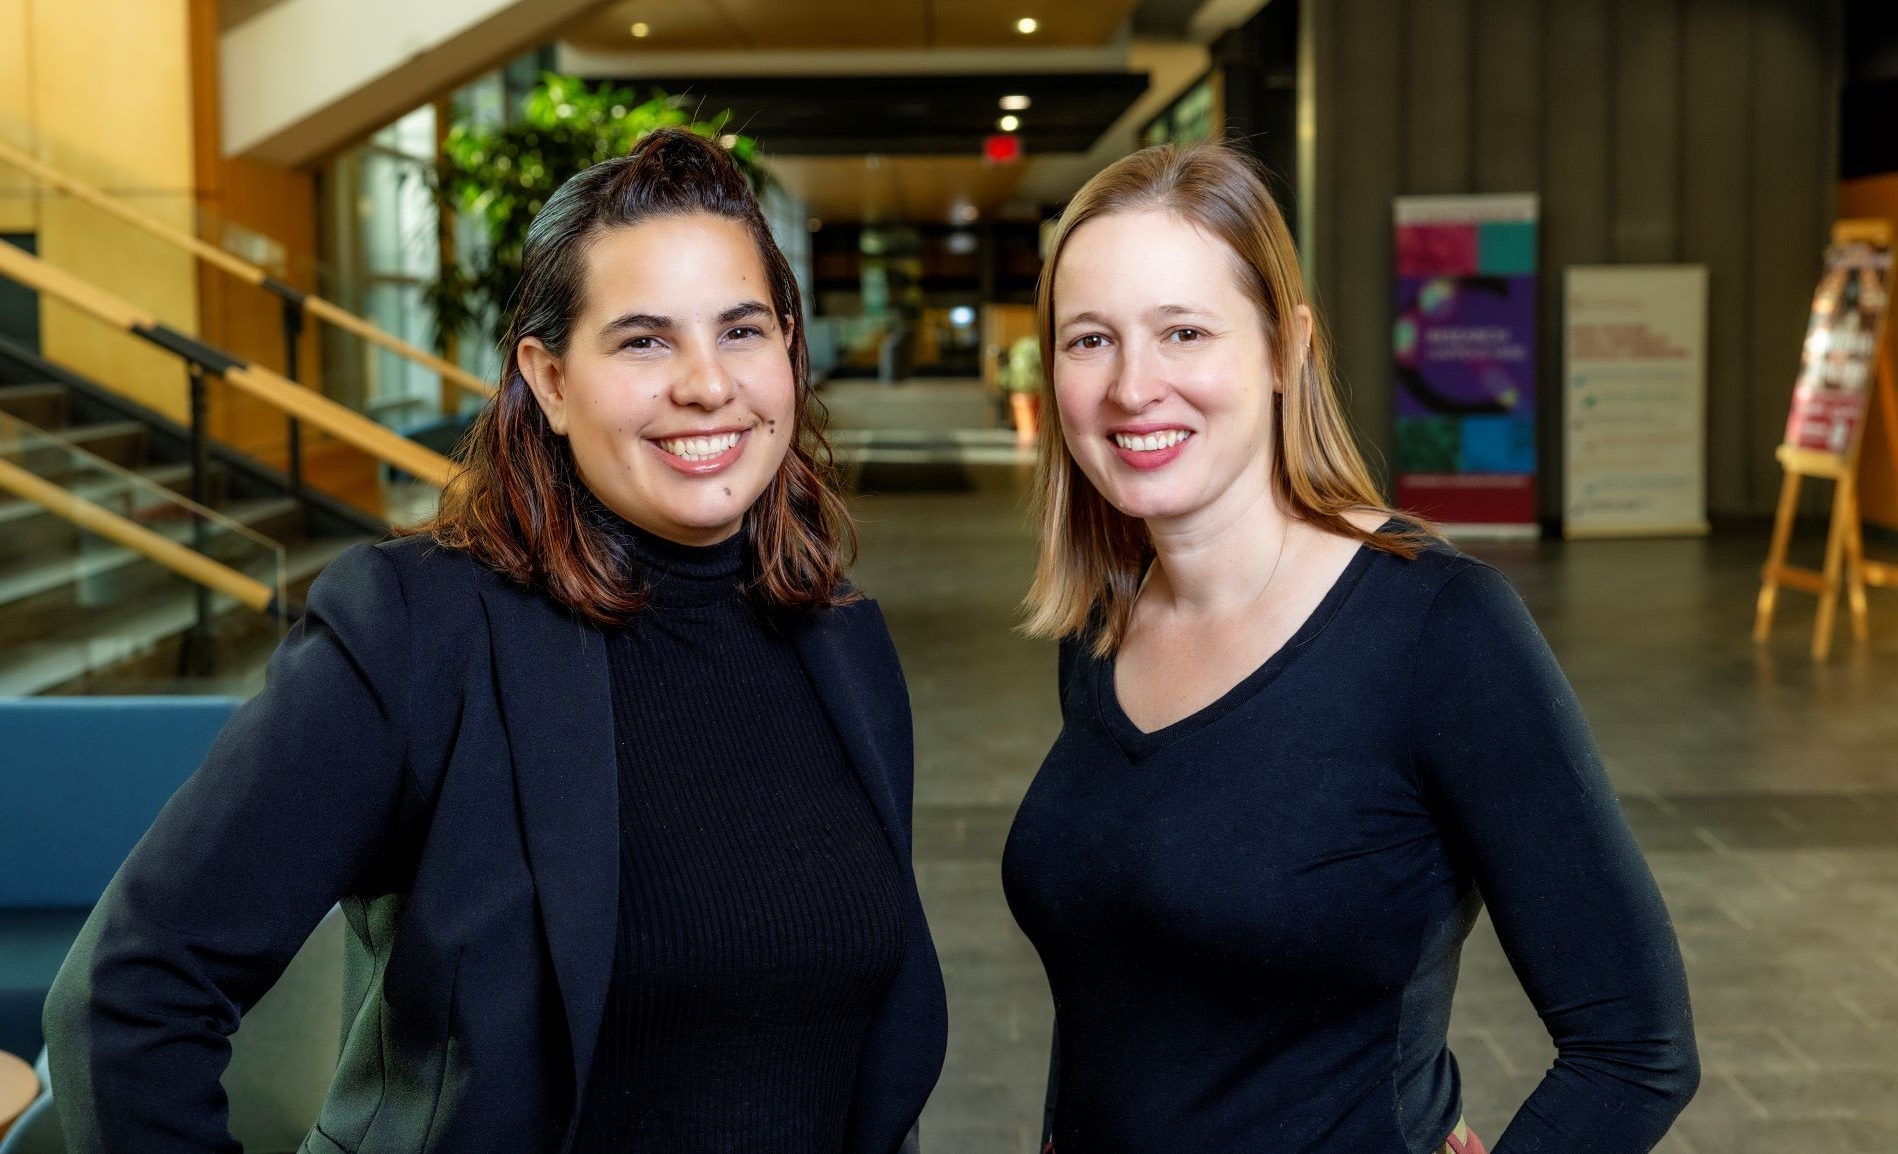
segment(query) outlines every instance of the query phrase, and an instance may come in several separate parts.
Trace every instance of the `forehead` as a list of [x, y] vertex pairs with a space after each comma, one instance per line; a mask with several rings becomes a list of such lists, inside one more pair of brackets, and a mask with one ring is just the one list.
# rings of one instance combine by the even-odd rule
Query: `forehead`
[[638, 306], [640, 310], [668, 316], [694, 305], [724, 307], [740, 299], [771, 300], [772, 290], [758, 246], [744, 222], [703, 213], [659, 217], [636, 224], [611, 227], [592, 238], [582, 260], [581, 312], [588, 313]]
[[1221, 307], [1236, 307], [1250, 304], [1240, 282], [1238, 257], [1225, 242], [1177, 214], [1160, 210], [1111, 213], [1086, 221], [1066, 237], [1055, 272], [1055, 291], [1058, 311], [1069, 311], [1109, 301], [1136, 308], [1141, 302], [1190, 303]]

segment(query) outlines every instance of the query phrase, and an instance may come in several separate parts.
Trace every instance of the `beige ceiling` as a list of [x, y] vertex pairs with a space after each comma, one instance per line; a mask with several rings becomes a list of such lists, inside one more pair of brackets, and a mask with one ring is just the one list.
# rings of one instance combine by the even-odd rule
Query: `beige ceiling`
[[[737, 51], [755, 50], [952, 49], [1098, 47], [1116, 39], [1138, 0], [768, 0], [621, 0], [576, 23], [564, 36], [570, 43], [590, 51], [652, 50]], [[1034, 17], [1040, 24], [1033, 36], [1018, 33], [1015, 23], [1022, 17]], [[636, 40], [629, 31], [636, 21], [649, 25], [650, 35]]]
[[810, 214], [822, 220], [935, 222], [950, 223], [952, 211], [959, 205], [973, 206], [990, 216], [1011, 199], [1024, 171], [1022, 165], [986, 166], [978, 159], [955, 157], [816, 157], [772, 159], [771, 168], [784, 185], [808, 204]]

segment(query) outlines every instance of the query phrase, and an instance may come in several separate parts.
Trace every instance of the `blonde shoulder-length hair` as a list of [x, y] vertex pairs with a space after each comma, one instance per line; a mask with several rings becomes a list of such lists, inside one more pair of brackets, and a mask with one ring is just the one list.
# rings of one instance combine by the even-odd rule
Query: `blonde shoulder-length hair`
[[[1285, 514], [1391, 554], [1411, 559], [1441, 535], [1429, 521], [1390, 509], [1379, 492], [1353, 438], [1335, 390], [1323, 327], [1314, 322], [1309, 348], [1301, 347], [1295, 310], [1309, 305], [1292, 239], [1257, 164], [1228, 145], [1211, 143], [1187, 146], [1161, 145], [1138, 151], [1098, 173], [1072, 198], [1056, 226], [1038, 286], [1037, 309], [1045, 394], [1053, 398], [1055, 281], [1067, 240], [1088, 221], [1114, 213], [1157, 210], [1171, 213], [1224, 242], [1232, 254], [1241, 286], [1260, 312], [1274, 380], [1284, 383], [1275, 396], [1270, 450], [1273, 493]], [[1041, 421], [1034, 508], [1041, 529], [1036, 574], [1025, 600], [1024, 634], [1054, 640], [1090, 635], [1095, 656], [1110, 656], [1124, 635], [1152, 548], [1144, 523], [1111, 506], [1083, 474], [1065, 443], [1058, 414]], [[1389, 531], [1362, 530], [1345, 515], [1355, 510], [1374, 510], [1401, 523]]]

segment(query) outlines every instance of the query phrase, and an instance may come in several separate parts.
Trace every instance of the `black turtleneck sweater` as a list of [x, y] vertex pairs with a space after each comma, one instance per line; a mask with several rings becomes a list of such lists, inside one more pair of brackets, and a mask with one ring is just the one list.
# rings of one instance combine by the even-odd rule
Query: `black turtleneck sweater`
[[668, 1154], [836, 1154], [842, 1147], [864, 1029], [899, 964], [903, 881], [886, 836], [789, 641], [743, 594], [744, 534], [705, 549], [678, 545], [618, 522], [611, 527], [652, 592], [648, 606], [608, 640], [620, 779], [621, 863], [620, 933], [603, 1026], [576, 1136], [575, 1154], [646, 1151]]

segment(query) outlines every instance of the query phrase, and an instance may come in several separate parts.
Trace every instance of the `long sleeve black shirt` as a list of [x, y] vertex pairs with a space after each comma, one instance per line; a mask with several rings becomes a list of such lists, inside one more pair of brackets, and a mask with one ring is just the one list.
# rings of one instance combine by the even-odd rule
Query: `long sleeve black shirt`
[[610, 526], [650, 590], [648, 607], [607, 638], [620, 778], [620, 930], [605, 1014], [574, 1154], [656, 1151], [677, 1154], [832, 1154], [842, 1148], [865, 1030], [894, 973], [902, 951], [903, 880], [888, 841], [790, 643], [742, 593], [743, 535], [704, 549], [678, 545], [619, 522]]
[[1698, 1076], [1686, 986], [1676, 939], [1657, 889], [1628, 829], [1577, 701], [1522, 602], [1497, 571], [1440, 546], [1411, 561], [1362, 548], [1312, 616], [1279, 652], [1215, 703], [1151, 734], [1137, 729], [1115, 701], [1112, 666], [1072, 641], [1062, 648], [1062, 730], [1024, 801], [1007, 844], [1003, 876], [1012, 910], [1044, 960], [1056, 1005], [1058, 1053], [1053, 1129], [1056, 1154], [1140, 1154], [1163, 1149], [1329, 1154], [1422, 1154], [1439, 1149], [1463, 1110], [1458, 1070], [1446, 1040], [1460, 949], [1484, 901], [1517, 974], [1556, 1043], [1558, 1060], [1492, 1148], [1494, 1154], [1634, 1154], [1652, 1149], [1691, 1096]]

